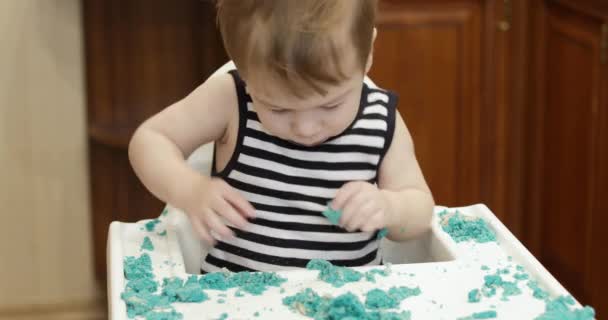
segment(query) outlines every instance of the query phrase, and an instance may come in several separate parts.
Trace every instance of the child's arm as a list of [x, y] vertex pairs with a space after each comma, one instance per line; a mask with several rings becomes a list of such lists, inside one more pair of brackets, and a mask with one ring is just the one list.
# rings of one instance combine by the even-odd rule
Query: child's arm
[[395, 241], [410, 239], [419, 235], [429, 229], [433, 210], [435, 204], [430, 190], [425, 180], [416, 158], [413, 141], [411, 136], [400, 114], [396, 112], [395, 130], [393, 140], [379, 170], [379, 187], [387, 198], [388, 202], [387, 225], [389, 232], [388, 238]]
[[222, 180], [203, 176], [188, 166], [184, 159], [201, 145], [212, 141], [221, 142], [230, 131], [229, 127], [238, 123], [238, 116], [234, 122], [234, 113], [238, 114], [238, 104], [234, 83], [230, 75], [223, 75], [209, 79], [185, 98], [168, 107], [146, 121], [136, 130], [129, 144], [129, 158], [135, 172], [142, 182], [156, 197], [185, 211], [189, 216], [195, 230], [208, 242], [215, 242], [208, 231], [212, 230], [223, 236], [229, 236], [233, 233], [223, 223], [221, 217], [239, 226], [243, 226], [247, 223], [243, 216], [253, 216], [254, 209], [244, 198]]
[[434, 201], [430, 191], [425, 181], [415, 156], [413, 142], [404, 122], [397, 111], [393, 140], [379, 168], [378, 188], [366, 182], [353, 182], [346, 184], [338, 191], [332, 206], [343, 211], [340, 224], [350, 231], [360, 229], [364, 231], [371, 231], [387, 227], [389, 231], [388, 238], [395, 241], [400, 241], [416, 237], [429, 229], [434, 205]]

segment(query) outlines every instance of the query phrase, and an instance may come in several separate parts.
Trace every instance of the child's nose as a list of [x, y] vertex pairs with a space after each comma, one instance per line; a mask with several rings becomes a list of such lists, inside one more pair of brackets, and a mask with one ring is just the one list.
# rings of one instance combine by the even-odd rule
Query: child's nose
[[313, 119], [297, 119], [292, 124], [292, 128], [297, 137], [304, 138], [310, 138], [314, 137], [319, 133], [320, 129], [320, 122]]

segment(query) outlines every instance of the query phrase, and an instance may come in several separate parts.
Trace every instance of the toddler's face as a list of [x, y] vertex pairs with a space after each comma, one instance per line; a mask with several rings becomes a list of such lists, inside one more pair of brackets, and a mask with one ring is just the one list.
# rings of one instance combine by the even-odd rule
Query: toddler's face
[[294, 96], [280, 84], [267, 81], [263, 83], [248, 83], [249, 94], [252, 98], [255, 110], [265, 130], [281, 139], [288, 140], [300, 145], [309, 146], [317, 145], [342, 132], [350, 125], [357, 115], [359, 108], [364, 73], [353, 65], [354, 72], [346, 73], [352, 76], [336, 85], [325, 86], [326, 95], [322, 95], [313, 91], [312, 93], [303, 98]]

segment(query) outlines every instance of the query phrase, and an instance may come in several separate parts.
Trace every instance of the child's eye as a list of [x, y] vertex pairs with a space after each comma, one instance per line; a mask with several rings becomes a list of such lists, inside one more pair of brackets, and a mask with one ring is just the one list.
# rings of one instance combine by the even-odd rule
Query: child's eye
[[282, 114], [285, 113], [289, 111], [288, 109], [271, 109], [270, 108], [271, 112], [278, 114]]
[[327, 110], [331, 110], [335, 109], [340, 105], [332, 105], [330, 106], [323, 106], [322, 109]]

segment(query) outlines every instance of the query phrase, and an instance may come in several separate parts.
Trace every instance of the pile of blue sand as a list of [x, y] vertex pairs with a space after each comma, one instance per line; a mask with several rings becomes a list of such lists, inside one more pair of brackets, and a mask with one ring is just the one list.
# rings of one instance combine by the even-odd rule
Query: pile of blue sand
[[[551, 300], [549, 293], [541, 288], [536, 280], [532, 280], [522, 265], [516, 265], [516, 272], [513, 276], [514, 282], [505, 281], [500, 275], [510, 273], [509, 269], [498, 269], [495, 274], [484, 276], [484, 286], [480, 289], [474, 289], [469, 292], [467, 300], [471, 303], [479, 302], [483, 296], [488, 297], [494, 296], [498, 288], [503, 288], [502, 300], [507, 300], [508, 296], [516, 295], [522, 293], [521, 289], [517, 286], [518, 282], [527, 280], [527, 285], [532, 291], [532, 296], [537, 299], [544, 301], [546, 306], [544, 313], [534, 319], [537, 320], [593, 320], [595, 316], [595, 312], [593, 308], [588, 306], [581, 308], [573, 308], [575, 301], [571, 296], [561, 296]], [[496, 317], [496, 311], [485, 311], [487, 312], [476, 313], [467, 317], [458, 320], [486, 319]], [[488, 270], [487, 266], [484, 270]]]
[[362, 273], [350, 268], [335, 266], [329, 262], [325, 260], [317, 259], [313, 259], [307, 264], [306, 268], [310, 270], [319, 270], [319, 279], [328, 283], [329, 283], [335, 287], [340, 287], [349, 282], [357, 282], [363, 277], [363, 273]]
[[484, 243], [494, 241], [496, 241], [496, 237], [494, 233], [483, 219], [471, 217], [466, 217], [457, 211], [451, 214], [446, 210], [438, 214], [440, 215], [441, 220], [442, 229], [452, 237], [457, 242], [469, 241], [471, 240], [480, 243]]
[[411, 320], [411, 313], [408, 311], [390, 311], [386, 309], [398, 308], [401, 301], [411, 296], [420, 295], [420, 288], [394, 287], [387, 292], [377, 289], [373, 289], [366, 294], [366, 301], [364, 305], [357, 296], [349, 292], [334, 298], [327, 296], [320, 297], [314, 290], [308, 288], [295, 295], [283, 298], [283, 304], [300, 313], [316, 320], [336, 320], [340, 319], [359, 320]]
[[126, 257], [124, 261], [124, 274], [127, 281], [125, 291], [121, 294], [121, 298], [125, 301], [127, 308], [127, 313], [129, 318], [133, 318], [137, 316], [141, 316], [148, 320], [157, 320], [161, 319], [168, 320], [179, 320], [184, 317], [172, 307], [169, 298], [165, 296], [156, 294], [158, 285], [154, 278], [152, 271], [151, 259], [148, 254], [142, 254], [139, 258], [131, 257]]
[[496, 294], [498, 289], [502, 289], [502, 296], [501, 300], [507, 301], [509, 296], [518, 295], [522, 293], [521, 289], [518, 286], [517, 282], [513, 282], [504, 280], [501, 276], [501, 274], [505, 274], [510, 271], [504, 269], [502, 270], [497, 270], [495, 274], [489, 275], [484, 276], [484, 285], [479, 289], [474, 289], [469, 292], [468, 297], [468, 302], [473, 303], [479, 302], [482, 297], [492, 297]]
[[544, 313], [536, 318], [534, 320], [593, 320], [595, 317], [595, 312], [592, 307], [586, 306], [581, 309], [572, 309], [575, 303], [574, 299], [570, 296], [561, 296], [546, 302], [546, 309]]
[[147, 236], [146, 236], [141, 246], [141, 250], [145, 250], [152, 251], [154, 250], [154, 247], [152, 243], [150, 238]]
[[375, 283], [376, 281], [375, 277], [376, 275], [386, 277], [390, 275], [391, 273], [391, 263], [387, 264], [385, 268], [381, 269], [373, 269], [368, 271], [364, 274], [367, 281]]
[[365, 304], [367, 308], [374, 309], [387, 309], [398, 308], [400, 303], [405, 299], [414, 296], [420, 295], [421, 291], [418, 287], [412, 288], [402, 286], [400, 287], [391, 287], [388, 291], [384, 291], [380, 289], [373, 289], [367, 292], [366, 296], [366, 300]]
[[145, 224], [145, 227], [148, 232], [153, 232], [157, 224], [161, 222], [159, 219], [153, 219]]
[[373, 269], [364, 273], [362, 273], [352, 268], [336, 266], [325, 260], [321, 259], [311, 259], [307, 265], [306, 268], [310, 270], [318, 270], [319, 272], [318, 279], [328, 283], [335, 287], [341, 287], [347, 283], [360, 281], [364, 276], [367, 281], [376, 283], [375, 276], [377, 275], [386, 277], [391, 274], [390, 264], [385, 268], [381, 270], [379, 269]]
[[[232, 273], [228, 272], [210, 273], [202, 276], [192, 275], [185, 281], [180, 278], [164, 278], [161, 287], [155, 279], [152, 270], [151, 260], [148, 254], [142, 254], [139, 258], [131, 257], [126, 257], [124, 261], [124, 273], [127, 283], [121, 297], [125, 301], [129, 318], [140, 316], [147, 320], [180, 320], [183, 316], [174, 309], [171, 304], [176, 302], [193, 303], [203, 302], [210, 298], [203, 290], [227, 290], [233, 288], [239, 288], [239, 292], [243, 291], [255, 295], [260, 295], [270, 287], [278, 287], [287, 280], [274, 273], [256, 272], [248, 272]], [[160, 286], [160, 293], [157, 292]]]

